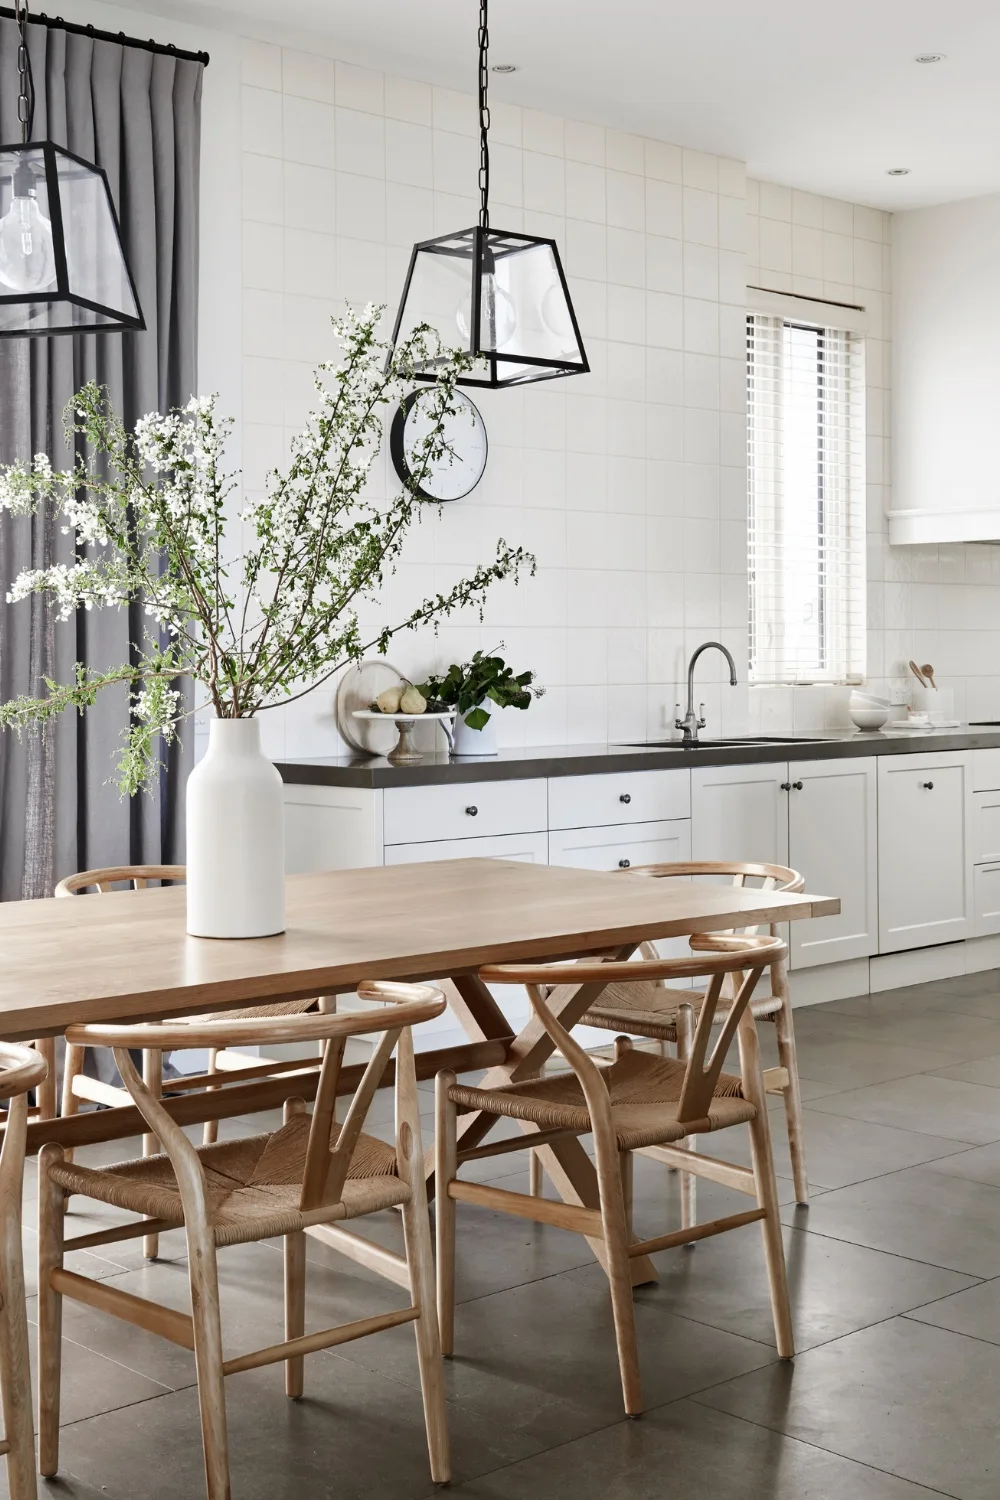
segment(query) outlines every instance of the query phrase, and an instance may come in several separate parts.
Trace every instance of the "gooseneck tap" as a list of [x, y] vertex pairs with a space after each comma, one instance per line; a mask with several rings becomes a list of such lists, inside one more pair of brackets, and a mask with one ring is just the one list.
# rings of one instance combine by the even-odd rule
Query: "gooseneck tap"
[[700, 656], [709, 649], [715, 649], [721, 652], [727, 660], [730, 670], [730, 686], [737, 686], [737, 677], [735, 665], [732, 655], [725, 645], [717, 641], [706, 641], [693, 652], [688, 665], [687, 680], [687, 706], [684, 718], [675, 717], [675, 727], [683, 731], [682, 743], [687, 746], [694, 746], [698, 744], [698, 731], [705, 726], [704, 703], [699, 706], [699, 714], [695, 714], [693, 698], [695, 666]]

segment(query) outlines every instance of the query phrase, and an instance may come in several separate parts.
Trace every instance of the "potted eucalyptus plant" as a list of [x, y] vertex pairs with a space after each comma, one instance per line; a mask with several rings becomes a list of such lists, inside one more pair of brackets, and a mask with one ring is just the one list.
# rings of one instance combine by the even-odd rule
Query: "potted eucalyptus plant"
[[[447, 591], [422, 600], [399, 622], [365, 634], [359, 608], [377, 598], [423, 505], [417, 494], [428, 472], [451, 455], [442, 426], [458, 410], [454, 388], [469, 359], [443, 349], [434, 331], [424, 326], [393, 348], [377, 337], [381, 308], [371, 307], [333, 322], [344, 358], [316, 371], [316, 408], [293, 443], [287, 471], [270, 475], [265, 495], [237, 502], [238, 475], [225, 469], [225, 449], [232, 423], [220, 414], [217, 397], [194, 398], [182, 409], [146, 415], [127, 431], [102, 387], [88, 383], [67, 407], [66, 430], [78, 456], [74, 469], [57, 473], [45, 454], [0, 468], [0, 507], [18, 515], [53, 511], [78, 544], [75, 563], [20, 573], [8, 598], [12, 603], [39, 592], [54, 600], [59, 621], [71, 622], [79, 608], [122, 608], [141, 600], [150, 627], [129, 661], [100, 673], [78, 662], [71, 682], [47, 681], [45, 695], [18, 697], [0, 706], [0, 726], [39, 730], [65, 709], [86, 710], [106, 687], [125, 683], [132, 707], [116, 775], [123, 794], [136, 795], [158, 771], [161, 742], [170, 742], [200, 705], [213, 712], [208, 751], [189, 779], [187, 791], [188, 932], [211, 937], [264, 936], [284, 929], [283, 809], [280, 777], [261, 751], [258, 715], [302, 696], [372, 649], [384, 652], [391, 638], [483, 601], [490, 584], [535, 568], [531, 555], [500, 540], [495, 559]], [[416, 446], [407, 487], [381, 504], [369, 498], [368, 480], [389, 418], [432, 358], [436, 369], [426, 433]], [[200, 704], [181, 691], [185, 677], [198, 685]]]
[[446, 673], [429, 677], [418, 689], [432, 710], [454, 709], [456, 713], [450, 748], [454, 755], [493, 755], [497, 753], [495, 726], [491, 707], [528, 709], [533, 699], [544, 695], [544, 688], [535, 685], [535, 673], [530, 670], [515, 675], [512, 669], [497, 652], [484, 652], [479, 650], [465, 664], [451, 664]]

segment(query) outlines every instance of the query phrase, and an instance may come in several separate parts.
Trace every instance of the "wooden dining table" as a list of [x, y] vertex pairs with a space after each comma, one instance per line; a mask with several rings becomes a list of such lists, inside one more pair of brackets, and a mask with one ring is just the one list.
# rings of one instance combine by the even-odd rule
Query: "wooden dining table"
[[[459, 1072], [485, 1069], [487, 1085], [535, 1075], [551, 1054], [553, 1045], [533, 1018], [517, 1033], [477, 973], [484, 964], [523, 959], [552, 960], [588, 954], [628, 958], [643, 941], [837, 914], [841, 903], [834, 897], [640, 879], [619, 874], [478, 858], [289, 876], [286, 927], [281, 935], [257, 939], [219, 940], [191, 937], [185, 931], [185, 889], [177, 886], [62, 900], [48, 899], [0, 904], [0, 1039], [26, 1040], [62, 1034], [71, 1024], [102, 1021], [137, 1022], [231, 1009], [274, 1000], [351, 993], [363, 979], [440, 980], [467, 1042], [417, 1054], [418, 1077], [430, 1077], [443, 1067]], [[187, 1079], [165, 1106], [180, 1124], [251, 1114], [281, 1105], [291, 1084], [271, 1063], [238, 1074], [238, 1081], [205, 1093]], [[143, 1122], [134, 1105], [29, 1124], [29, 1152], [52, 1140], [69, 1147], [141, 1134]], [[598, 1203], [595, 1171], [579, 1140], [570, 1138], [540, 1147], [543, 1168], [565, 1201], [593, 1207]], [[576, 1024], [603, 989], [603, 985], [561, 986], [549, 1002], [565, 1026]], [[319, 1069], [300, 1060], [280, 1065], [295, 1074], [295, 1095], [313, 1097]], [[468, 1115], [463, 1118], [460, 1145], [473, 1148], [492, 1126], [493, 1116]], [[362, 1064], [341, 1069], [340, 1092], [353, 1092], [364, 1069]], [[637, 1258], [633, 1271], [636, 1282], [654, 1279], [651, 1266]]]

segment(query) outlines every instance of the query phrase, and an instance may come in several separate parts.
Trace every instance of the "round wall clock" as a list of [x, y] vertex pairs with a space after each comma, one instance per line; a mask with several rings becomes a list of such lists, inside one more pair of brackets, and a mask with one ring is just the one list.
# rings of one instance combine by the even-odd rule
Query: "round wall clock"
[[[436, 502], [452, 501], [464, 497], [477, 485], [485, 470], [488, 448], [486, 429], [481, 413], [469, 397], [456, 389], [452, 394], [456, 407], [455, 414], [445, 418], [443, 433], [453, 453], [447, 454], [426, 473], [415, 492], [419, 498]], [[425, 388], [410, 393], [402, 403], [393, 420], [390, 432], [390, 451], [397, 474], [404, 482], [411, 483], [418, 450], [431, 428], [433, 419], [429, 409], [432, 392]]]

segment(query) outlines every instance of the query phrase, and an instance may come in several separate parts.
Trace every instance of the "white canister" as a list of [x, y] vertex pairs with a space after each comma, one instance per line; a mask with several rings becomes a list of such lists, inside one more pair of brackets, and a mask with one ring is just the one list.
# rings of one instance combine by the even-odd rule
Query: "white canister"
[[458, 756], [492, 756], [497, 754], [495, 727], [497, 708], [490, 700], [484, 700], [478, 707], [491, 715], [483, 729], [477, 730], [469, 727], [461, 713], [456, 716], [452, 735], [451, 754]]
[[192, 771], [187, 784], [187, 932], [193, 936], [217, 938], [267, 937], [284, 931], [285, 924], [284, 810], [281, 776], [261, 750], [259, 722], [254, 718], [215, 719], [211, 722], [208, 752]]

